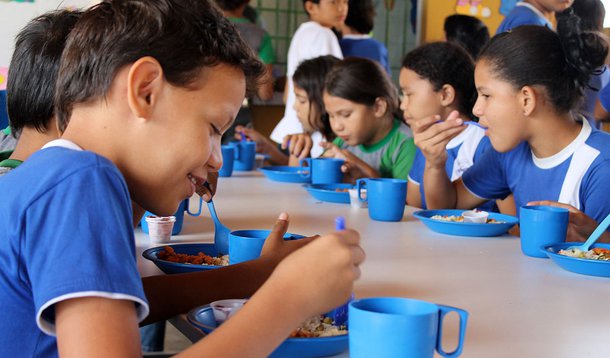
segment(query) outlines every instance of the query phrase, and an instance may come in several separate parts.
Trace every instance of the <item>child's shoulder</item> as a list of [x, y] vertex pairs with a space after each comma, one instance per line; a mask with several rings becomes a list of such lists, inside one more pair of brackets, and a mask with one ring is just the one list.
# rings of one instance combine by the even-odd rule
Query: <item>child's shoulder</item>
[[587, 145], [598, 151], [604, 160], [610, 160], [610, 134], [606, 132], [599, 130], [593, 129], [589, 137], [586, 141]]
[[314, 21], [308, 21], [303, 23], [298, 27], [293, 36], [293, 40], [296, 38], [307, 38], [311, 36], [335, 36], [333, 32], [328, 28], [325, 27]]

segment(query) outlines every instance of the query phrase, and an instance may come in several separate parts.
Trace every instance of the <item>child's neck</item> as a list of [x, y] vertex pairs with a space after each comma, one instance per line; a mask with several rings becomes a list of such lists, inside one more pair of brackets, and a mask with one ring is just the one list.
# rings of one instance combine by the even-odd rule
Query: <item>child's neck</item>
[[546, 116], [537, 118], [529, 118], [535, 125], [531, 127], [530, 132], [532, 134], [527, 140], [534, 155], [539, 158], [544, 158], [549, 157], [558, 153], [564, 149], [572, 142], [576, 139], [582, 129], [582, 125], [576, 121], [570, 112], [562, 115], [550, 114]]
[[554, 11], [548, 9], [543, 6], [539, 1], [540, 0], [526, 0], [523, 2], [525, 2], [533, 6], [543, 14], [545, 18], [549, 20], [550, 22], [554, 17]]
[[379, 142], [383, 139], [390, 133], [392, 129], [394, 124], [393, 117], [390, 115], [383, 118], [381, 122], [382, 122], [373, 135], [370, 139], [366, 141], [363, 145], [368, 146], [374, 145]]
[[19, 140], [12, 154], [9, 159], [24, 161], [32, 154], [36, 151], [42, 148], [42, 146], [55, 139], [59, 138], [59, 133], [55, 125], [55, 120], [52, 120], [43, 134], [34, 128], [24, 127], [20, 134]]
[[247, 5], [246, 4], [242, 6], [241, 6], [238, 8], [233, 10], [229, 10], [223, 11], [224, 15], [229, 18], [242, 18], [244, 17], [243, 14]]
[[320, 26], [325, 27], [329, 29], [333, 29], [334, 26], [331, 24], [326, 24], [319, 19], [315, 17], [311, 17], [311, 15], [309, 20], [315, 22], [320, 25]]

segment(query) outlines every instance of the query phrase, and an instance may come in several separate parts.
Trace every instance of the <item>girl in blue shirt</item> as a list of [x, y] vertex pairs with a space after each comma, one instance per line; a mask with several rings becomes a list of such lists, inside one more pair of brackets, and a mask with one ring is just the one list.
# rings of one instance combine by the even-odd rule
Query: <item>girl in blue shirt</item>
[[455, 111], [441, 124], [433, 117], [421, 120], [412, 125], [416, 143], [426, 158], [424, 181], [426, 186], [436, 188], [425, 192], [428, 208], [474, 208], [487, 199], [503, 198], [513, 193], [518, 207], [537, 201], [548, 200], [571, 206], [574, 213], [580, 211], [593, 219], [586, 222], [587, 227], [569, 231], [574, 234], [569, 240], [582, 240], [594, 221], [603, 219], [610, 210], [610, 198], [607, 194], [607, 181], [610, 176], [610, 135], [593, 129], [583, 117], [572, 114], [579, 104], [591, 73], [603, 63], [608, 51], [607, 45], [597, 33], [581, 31], [579, 17], [567, 16], [559, 21], [557, 34], [548, 28], [537, 26], [522, 26], [510, 32], [498, 35], [482, 50], [475, 69], [475, 80], [478, 96], [473, 112], [487, 128], [486, 134], [495, 150], [488, 150], [458, 181], [451, 183], [445, 171], [446, 143], [461, 130], [464, 122]]

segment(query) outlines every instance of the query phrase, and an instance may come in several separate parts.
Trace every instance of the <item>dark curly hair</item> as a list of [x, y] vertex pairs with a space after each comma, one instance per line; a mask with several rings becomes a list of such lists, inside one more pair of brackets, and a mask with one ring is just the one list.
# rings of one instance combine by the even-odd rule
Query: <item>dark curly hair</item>
[[238, 31], [209, 0], [107, 0], [86, 11], [71, 32], [62, 56], [56, 90], [55, 102], [60, 130], [64, 129], [70, 117], [74, 104], [86, 102], [106, 95], [116, 74], [120, 68], [146, 56], [154, 57], [162, 66], [166, 80], [174, 86], [187, 87], [195, 81], [202, 68], [225, 64], [241, 69], [246, 77], [248, 91], [253, 92], [264, 71], [264, 67], [241, 38]]
[[373, 30], [374, 26], [375, 8], [372, 0], [349, 0], [348, 7], [348, 13], [345, 22], [346, 25], [354, 29], [361, 34], [368, 34]]
[[481, 49], [490, 39], [490, 35], [487, 27], [482, 21], [475, 17], [464, 15], [455, 14], [447, 17], [444, 23], [444, 30], [447, 41], [455, 43], [463, 47], [473, 58], [477, 57]]
[[215, 0], [215, 1], [219, 8], [225, 11], [232, 11], [248, 3], [250, 1], [248, 0]]
[[405, 55], [403, 60], [402, 67], [411, 70], [431, 83], [435, 91], [440, 91], [445, 84], [451, 85], [455, 89], [458, 109], [463, 115], [471, 115], [474, 104], [477, 96], [474, 81], [474, 63], [470, 55], [461, 46], [447, 42], [435, 42], [420, 46]]

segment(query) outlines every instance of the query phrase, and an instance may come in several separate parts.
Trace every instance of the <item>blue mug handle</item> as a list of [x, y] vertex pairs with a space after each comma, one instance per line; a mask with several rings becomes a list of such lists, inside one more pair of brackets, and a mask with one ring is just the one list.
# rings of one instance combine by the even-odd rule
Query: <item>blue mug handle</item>
[[199, 208], [197, 212], [195, 213], [194, 213], [190, 211], [189, 202], [188, 204], [189, 199], [186, 199], [186, 210], [189, 215], [194, 216], [200, 216], [202, 211], [202, 206], [203, 200], [200, 196], [199, 204]]
[[[310, 178], [312, 174], [312, 171], [311, 158], [305, 158], [300, 161], [300, 166], [301, 168], [300, 173], [301, 177], [308, 178]], [[309, 165], [307, 167], [303, 165], [306, 163]], [[303, 170], [303, 168], [307, 168], [309, 170]]]
[[359, 179], [357, 182], [357, 186], [358, 200], [361, 202], [367, 202], [368, 200], [368, 193], [366, 199], [363, 199], [361, 193], [363, 187], [366, 188], [367, 180], [365, 179]]
[[[439, 309], [439, 318], [438, 325], [439, 329], [437, 337], [436, 349], [439, 354], [444, 357], [455, 357], [459, 356], [462, 352], [468, 316], [468, 312], [464, 310], [458, 308], [447, 306], [442, 305], [438, 305]], [[458, 346], [454, 351], [450, 353], [446, 353], [442, 348], [442, 334], [444, 318], [446, 314], [451, 312], [455, 312], [459, 315], [460, 319], [460, 326]]]
[[240, 160], [240, 156], [241, 148], [240, 142], [231, 142], [230, 144], [234, 149], [234, 160], [238, 161]]

